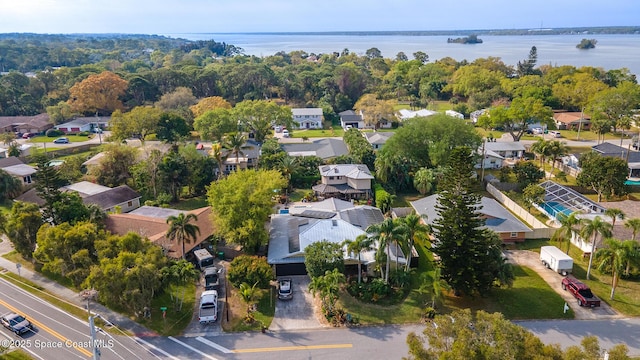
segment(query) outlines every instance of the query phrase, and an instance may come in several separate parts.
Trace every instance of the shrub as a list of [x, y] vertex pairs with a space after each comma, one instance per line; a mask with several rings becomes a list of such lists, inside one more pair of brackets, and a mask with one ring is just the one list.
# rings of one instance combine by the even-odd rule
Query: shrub
[[65, 134], [63, 131], [56, 129], [50, 129], [45, 132], [47, 137], [57, 137], [61, 136]]
[[235, 258], [230, 264], [230, 268], [228, 274], [229, 280], [237, 289], [242, 283], [257, 284], [256, 287], [263, 288], [267, 288], [274, 277], [273, 271], [271, 267], [267, 262], [266, 258], [262, 257], [245, 255], [242, 255]]
[[90, 133], [86, 131], [81, 131], [83, 132], [80, 132], [77, 134], [78, 136], [87, 137], [91, 134]]

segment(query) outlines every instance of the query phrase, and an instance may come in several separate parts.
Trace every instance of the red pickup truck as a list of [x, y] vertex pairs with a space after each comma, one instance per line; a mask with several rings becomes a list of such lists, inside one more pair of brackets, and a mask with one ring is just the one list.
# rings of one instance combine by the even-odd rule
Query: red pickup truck
[[601, 303], [600, 304], [600, 299], [595, 296], [587, 285], [576, 279], [568, 276], [562, 279], [562, 289], [570, 291], [578, 301], [578, 305], [580, 306], [599, 307]]

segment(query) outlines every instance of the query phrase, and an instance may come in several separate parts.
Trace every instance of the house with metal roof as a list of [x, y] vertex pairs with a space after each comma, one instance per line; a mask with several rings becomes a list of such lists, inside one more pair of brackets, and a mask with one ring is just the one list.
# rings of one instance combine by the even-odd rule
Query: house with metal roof
[[71, 133], [88, 132], [94, 129], [103, 129], [107, 127], [110, 119], [110, 117], [78, 117], [62, 124], [56, 125], [53, 127], [56, 129], [62, 131], [66, 133]]
[[[304, 262], [304, 249], [311, 244], [320, 241], [327, 241], [341, 245], [346, 240], [355, 240], [358, 236], [366, 234], [366, 228], [373, 224], [377, 224], [385, 220], [382, 212], [377, 208], [365, 205], [355, 205], [347, 201], [332, 198], [319, 202], [298, 204], [289, 208], [289, 214], [282, 214], [272, 215], [269, 232], [270, 236], [267, 259], [268, 263], [275, 267], [277, 276], [294, 275], [306, 275], [306, 268]], [[375, 266], [375, 250], [361, 252], [360, 257], [364, 271], [371, 273]], [[349, 252], [343, 247], [346, 272], [357, 272], [358, 254]], [[394, 264], [397, 258], [399, 264], [406, 264], [407, 260], [401, 250], [392, 245], [389, 250], [389, 258]], [[414, 249], [412, 253], [412, 266], [416, 266], [418, 254]]]
[[509, 165], [513, 165], [516, 161], [523, 159], [525, 150], [524, 145], [520, 142], [509, 142], [498, 141], [494, 142], [485, 142], [477, 151], [478, 154], [483, 154], [484, 156], [479, 159], [475, 166], [477, 168], [494, 169]]
[[336, 197], [349, 200], [367, 198], [371, 197], [371, 182], [374, 178], [366, 165], [362, 164], [335, 164], [331, 165], [323, 165], [319, 166], [319, 170], [321, 178], [321, 183], [312, 187], [313, 191], [315, 192], [316, 196], [324, 198], [331, 197]]
[[438, 114], [438, 112], [426, 109], [422, 109], [414, 111], [415, 110], [401, 109], [398, 112], [397, 116], [400, 121], [404, 121], [412, 118], [419, 117], [427, 117]]
[[[528, 226], [521, 221], [494, 199], [486, 197], [482, 197], [476, 211], [480, 217], [484, 219], [485, 223], [484, 227], [497, 233], [504, 243], [508, 243], [521, 242], [525, 240], [525, 234], [532, 231]], [[419, 216], [423, 216], [424, 221], [429, 225], [433, 224], [435, 220], [441, 218], [436, 208], [438, 204], [438, 193], [412, 202], [409, 202]]]
[[292, 108], [293, 121], [297, 124], [299, 129], [323, 129], [323, 112], [321, 108]]

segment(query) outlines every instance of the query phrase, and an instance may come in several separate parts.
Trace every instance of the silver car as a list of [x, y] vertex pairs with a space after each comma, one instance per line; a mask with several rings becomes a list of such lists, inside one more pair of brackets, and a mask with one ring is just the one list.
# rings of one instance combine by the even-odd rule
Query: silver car
[[29, 331], [33, 330], [33, 326], [26, 318], [21, 315], [14, 313], [7, 313], [0, 318], [0, 321], [4, 327], [15, 333], [16, 335], [20, 335]]
[[280, 279], [278, 283], [278, 298], [282, 300], [288, 300], [292, 299], [293, 295], [292, 284], [292, 280], [290, 279]]

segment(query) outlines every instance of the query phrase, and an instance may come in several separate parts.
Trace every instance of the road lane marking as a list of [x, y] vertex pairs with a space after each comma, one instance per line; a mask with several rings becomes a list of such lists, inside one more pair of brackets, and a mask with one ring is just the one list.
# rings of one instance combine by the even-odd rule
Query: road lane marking
[[[39, 328], [37, 329], [42, 329], [49, 333], [63, 342], [69, 341], [74, 344], [75, 342], [67, 338], [40, 322], [31, 318], [28, 320], [33, 324], [34, 324]], [[73, 344], [73, 348], [80, 352], [88, 357], [93, 357], [93, 353], [83, 348]], [[23, 314], [18, 309], [14, 307], [2, 300], [0, 300], [0, 304], [12, 311], [19, 314]]]
[[196, 340], [201, 342], [222, 352], [223, 353], [227, 354], [232, 353], [232, 350], [230, 350], [205, 338], [201, 337], [196, 337]]
[[138, 337], [133, 337], [136, 341], [141, 343], [150, 348], [160, 353], [165, 356], [175, 360], [181, 360], [178, 358], [173, 356], [167, 352], [160, 348]]
[[299, 346], [277, 347], [262, 348], [244, 349], [232, 350], [233, 353], [250, 353], [265, 352], [288, 351], [308, 350], [329, 349], [352, 348], [354, 344], [333, 344], [331, 345], [317, 345]]
[[199, 350], [194, 347], [183, 342], [171, 336], [167, 337], [176, 343], [181, 345], [186, 348], [197, 353], [206, 358], [213, 360], [218, 360], [218, 359], [207, 354]]

